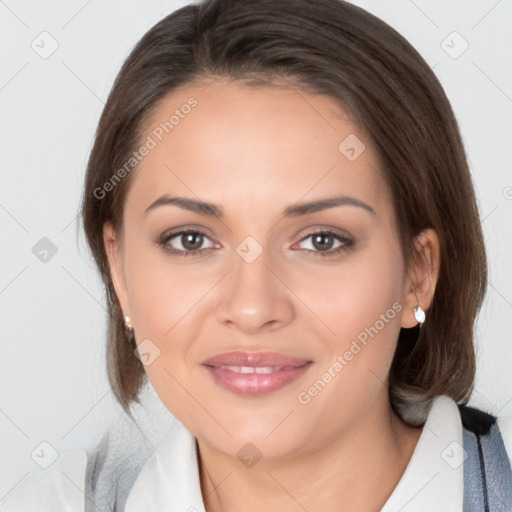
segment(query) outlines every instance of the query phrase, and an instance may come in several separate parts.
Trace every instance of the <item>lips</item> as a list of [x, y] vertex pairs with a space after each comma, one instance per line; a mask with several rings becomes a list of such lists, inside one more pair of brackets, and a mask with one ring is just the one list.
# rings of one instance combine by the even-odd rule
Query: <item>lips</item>
[[223, 388], [240, 395], [262, 396], [278, 390], [300, 377], [311, 365], [312, 361], [274, 352], [256, 352], [234, 351], [216, 355], [203, 361], [202, 365], [213, 379], [215, 383]]

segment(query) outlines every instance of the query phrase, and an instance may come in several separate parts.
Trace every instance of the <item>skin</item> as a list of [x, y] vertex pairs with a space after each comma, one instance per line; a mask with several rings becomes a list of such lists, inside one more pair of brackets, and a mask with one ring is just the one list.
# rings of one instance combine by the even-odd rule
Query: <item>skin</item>
[[[137, 342], [150, 338], [161, 354], [144, 370], [161, 401], [198, 439], [201, 486], [207, 511], [380, 510], [396, 486], [410, 459], [422, 429], [409, 427], [392, 411], [388, 395], [388, 375], [400, 328], [417, 325], [412, 308], [419, 304], [427, 312], [434, 293], [439, 262], [439, 240], [431, 229], [419, 234], [415, 244], [427, 263], [404, 266], [390, 193], [379, 171], [379, 162], [369, 139], [331, 98], [288, 88], [250, 87], [218, 79], [209, 85], [189, 86], [173, 91], [158, 107], [143, 138], [192, 96], [199, 104], [139, 163], [125, 201], [122, 238], [107, 223], [103, 230], [114, 285], [124, 314], [131, 317]], [[218, 387], [200, 364], [209, 356], [236, 349], [279, 352], [314, 361], [311, 367], [297, 380], [265, 397], [243, 397]], [[298, 402], [298, 393], [307, 389], [347, 350], [359, 333], [376, 322], [396, 301], [403, 307], [306, 406]], [[203, 252], [183, 257], [168, 254], [158, 242], [160, 237], [185, 226], [204, 233]], [[353, 196], [371, 206], [375, 215], [358, 206], [344, 205], [288, 219], [281, 214], [286, 206], [339, 195]], [[164, 193], [212, 202], [224, 208], [223, 220], [167, 205], [143, 213], [150, 204]], [[314, 244], [311, 234], [330, 228], [354, 241], [353, 246], [337, 254], [331, 252], [344, 243], [329, 237], [325, 249]], [[337, 148], [349, 134], [355, 134], [367, 147], [355, 161], [349, 161]], [[248, 235], [255, 239], [263, 252], [250, 264], [235, 251]], [[255, 445], [263, 457], [251, 468], [242, 464], [236, 454], [247, 442]], [[186, 237], [177, 236], [166, 243], [178, 250], [191, 250]], [[317, 255], [323, 250], [331, 250], [330, 256]]]

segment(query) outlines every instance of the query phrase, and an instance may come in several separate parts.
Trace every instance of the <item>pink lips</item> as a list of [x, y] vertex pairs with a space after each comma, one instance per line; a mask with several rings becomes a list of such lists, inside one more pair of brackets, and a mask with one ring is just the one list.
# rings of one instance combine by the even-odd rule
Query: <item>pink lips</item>
[[216, 383], [225, 389], [240, 395], [261, 396], [268, 394], [281, 388], [298, 378], [311, 366], [312, 362], [307, 360], [273, 352], [256, 352], [235, 351], [219, 354], [207, 359], [202, 364], [212, 377]]

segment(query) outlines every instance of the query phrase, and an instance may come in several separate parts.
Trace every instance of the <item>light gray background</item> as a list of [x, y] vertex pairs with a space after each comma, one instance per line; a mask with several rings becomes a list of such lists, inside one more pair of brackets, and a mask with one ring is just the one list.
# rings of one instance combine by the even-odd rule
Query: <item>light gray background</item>
[[[103, 292], [81, 231], [76, 239], [77, 212], [87, 156], [101, 110], [118, 69], [134, 44], [153, 24], [186, 2], [156, 0], [146, 1], [95, 0], [49, 1], [0, 1], [0, 216], [2, 257], [0, 268], [0, 500], [29, 474], [41, 470], [31, 455], [45, 441], [59, 453], [94, 444], [101, 433], [122, 414], [109, 389], [104, 368], [105, 314]], [[385, 20], [407, 38], [422, 54], [442, 82], [459, 120], [475, 182], [488, 251], [490, 270], [488, 295], [477, 325], [478, 367], [476, 390], [470, 403], [501, 415], [512, 415], [512, 290], [510, 222], [512, 218], [512, 74], [510, 57], [512, 14], [512, 0], [362, 0], [354, 2]], [[146, 396], [151, 418], [164, 430], [173, 419], [149, 388]], [[56, 254], [43, 263], [31, 250], [45, 236], [56, 246]], [[47, 31], [59, 46], [53, 54], [44, 59], [31, 47], [32, 43], [40, 52], [51, 48], [51, 39], [41, 32]]]

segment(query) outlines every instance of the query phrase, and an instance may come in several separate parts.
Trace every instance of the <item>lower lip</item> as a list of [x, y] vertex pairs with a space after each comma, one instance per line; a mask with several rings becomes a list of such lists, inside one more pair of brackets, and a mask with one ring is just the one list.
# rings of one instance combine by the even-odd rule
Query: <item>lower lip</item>
[[261, 374], [253, 373], [245, 374], [207, 365], [203, 365], [218, 385], [227, 390], [240, 395], [257, 397], [266, 395], [278, 390], [289, 384], [299, 378], [310, 367], [312, 363], [306, 363], [305, 365], [281, 370], [268, 374]]

